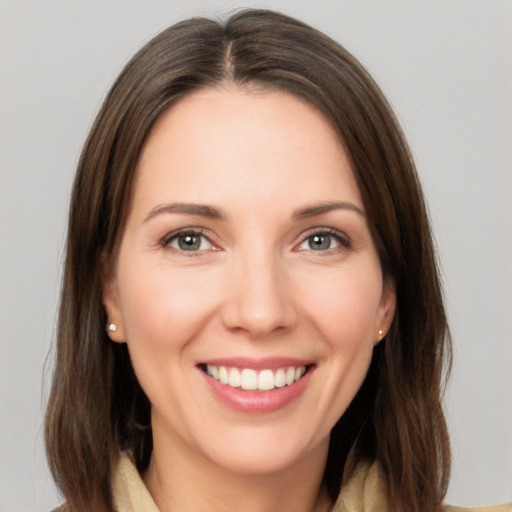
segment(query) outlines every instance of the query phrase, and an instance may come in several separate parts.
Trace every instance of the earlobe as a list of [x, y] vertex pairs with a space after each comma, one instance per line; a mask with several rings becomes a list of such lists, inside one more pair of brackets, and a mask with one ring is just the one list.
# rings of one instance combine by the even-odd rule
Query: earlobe
[[107, 317], [106, 332], [109, 337], [113, 342], [124, 343], [126, 339], [121, 309], [119, 303], [117, 286], [115, 276], [110, 272], [104, 274], [102, 286], [102, 297]]
[[396, 306], [396, 290], [395, 283], [390, 279], [385, 279], [382, 292], [381, 301], [379, 308], [379, 314], [377, 315], [375, 344], [378, 344], [386, 335], [392, 323], [394, 317]]

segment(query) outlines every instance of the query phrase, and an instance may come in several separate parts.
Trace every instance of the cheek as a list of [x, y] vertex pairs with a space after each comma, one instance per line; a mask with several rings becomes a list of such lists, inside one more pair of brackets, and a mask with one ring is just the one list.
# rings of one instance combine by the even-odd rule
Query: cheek
[[132, 352], [137, 345], [151, 346], [152, 349], [169, 350], [185, 345], [208, 319], [215, 309], [216, 296], [214, 292], [217, 288], [208, 283], [208, 279], [199, 272], [186, 269], [173, 269], [157, 263], [153, 266], [146, 266], [135, 274], [126, 273], [119, 276], [119, 294], [128, 343]]
[[323, 334], [325, 339], [331, 344], [356, 345], [367, 342], [373, 346], [375, 338], [375, 326], [378, 320], [382, 288], [382, 279], [379, 265], [369, 265], [360, 269], [348, 267], [331, 272], [322, 279], [308, 279], [303, 284], [301, 292], [305, 308], [304, 312]]
[[[190, 373], [185, 371], [193, 362], [193, 340], [208, 322], [216, 308], [216, 300], [214, 291], [219, 289], [217, 285], [209, 286], [200, 272], [189, 272], [185, 269], [172, 269], [167, 265], [157, 264], [138, 267], [138, 273], [123, 273], [123, 268], [119, 268], [119, 293], [129, 352], [134, 370], [141, 385], [154, 407], [160, 411], [173, 410], [178, 418], [185, 414], [183, 410], [183, 402], [175, 391], [186, 387]], [[130, 268], [137, 268], [134, 264]]]
[[321, 335], [318, 350], [320, 365], [318, 375], [321, 379], [320, 385], [322, 390], [315, 406], [317, 416], [325, 418], [325, 432], [329, 431], [335, 423], [344, 413], [360, 388], [369, 368], [376, 338], [375, 326], [378, 317], [382, 288], [381, 267], [375, 266], [366, 271], [357, 272], [355, 268], [333, 272], [329, 279], [322, 279], [323, 286], [316, 285], [311, 281], [303, 289], [305, 300], [304, 315], [317, 333]]

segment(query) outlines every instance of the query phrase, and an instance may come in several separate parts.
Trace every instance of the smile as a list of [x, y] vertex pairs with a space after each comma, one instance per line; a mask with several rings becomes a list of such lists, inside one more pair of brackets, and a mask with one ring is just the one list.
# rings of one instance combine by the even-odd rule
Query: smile
[[244, 390], [261, 391], [269, 391], [278, 388], [282, 388], [293, 384], [303, 377], [307, 370], [306, 365], [298, 366], [282, 367], [275, 370], [269, 369], [263, 369], [259, 371], [249, 368], [241, 368], [221, 366], [215, 366], [208, 363], [205, 367], [206, 374], [222, 384], [235, 388], [240, 388]]
[[264, 414], [276, 412], [296, 402], [309, 386], [317, 366], [316, 362], [309, 360], [288, 357], [251, 358], [241, 357], [231, 357], [199, 362], [196, 367], [200, 372], [208, 389], [219, 401], [230, 408], [243, 413], [254, 414]]

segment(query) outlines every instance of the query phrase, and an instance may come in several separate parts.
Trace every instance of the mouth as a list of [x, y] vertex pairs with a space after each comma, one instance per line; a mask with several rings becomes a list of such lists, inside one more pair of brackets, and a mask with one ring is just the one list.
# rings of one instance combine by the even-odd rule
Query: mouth
[[248, 391], [271, 391], [277, 388], [283, 388], [291, 386], [303, 378], [311, 369], [315, 365], [311, 364], [291, 366], [285, 366], [273, 369], [267, 368], [258, 369], [209, 364], [202, 364], [198, 366], [206, 375], [223, 385], [233, 388]]

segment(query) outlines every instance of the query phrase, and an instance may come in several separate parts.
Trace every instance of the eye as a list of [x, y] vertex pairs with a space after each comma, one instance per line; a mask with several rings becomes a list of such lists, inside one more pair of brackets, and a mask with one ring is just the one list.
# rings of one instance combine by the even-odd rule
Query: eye
[[216, 248], [209, 239], [199, 231], [188, 230], [186, 231], [181, 231], [177, 233], [172, 233], [165, 238], [162, 242], [163, 247], [174, 249], [178, 251], [193, 252], [213, 250]]
[[314, 232], [308, 235], [300, 244], [296, 249], [300, 251], [305, 250], [321, 252], [338, 249], [349, 248], [350, 244], [348, 237], [341, 232], [331, 229], [322, 229], [324, 230]]

